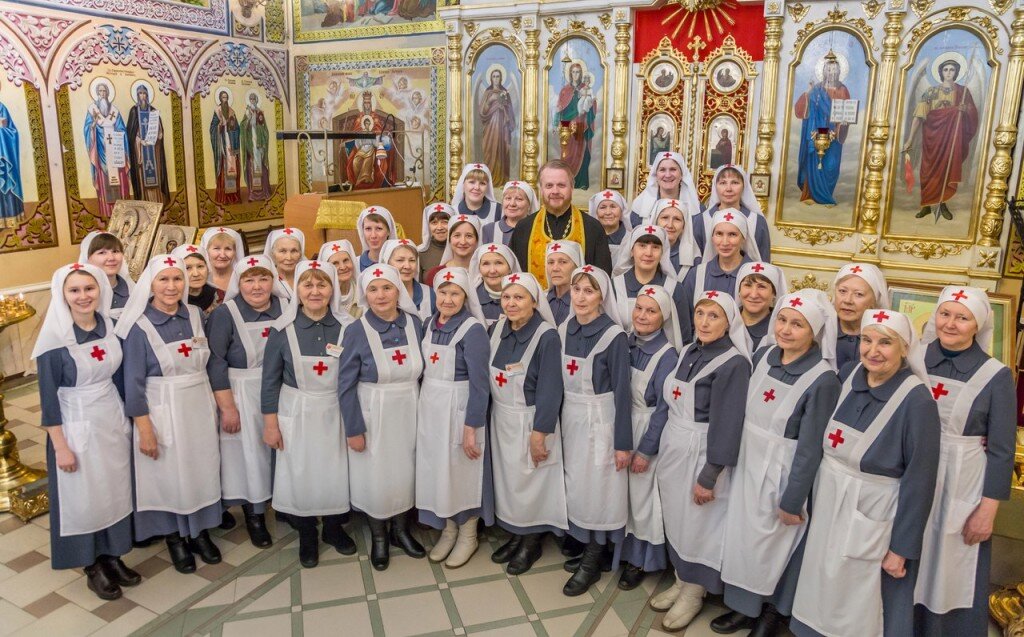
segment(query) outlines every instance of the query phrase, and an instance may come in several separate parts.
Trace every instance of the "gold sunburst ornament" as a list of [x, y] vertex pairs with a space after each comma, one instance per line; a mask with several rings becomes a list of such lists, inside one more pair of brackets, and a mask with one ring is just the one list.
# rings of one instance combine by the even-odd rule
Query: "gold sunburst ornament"
[[676, 38], [683, 29], [687, 28], [687, 38], [692, 37], [695, 31], [699, 26], [703, 26], [706, 39], [710, 40], [713, 36], [712, 29], [720, 35], [725, 33], [724, 22], [731, 26], [736, 23], [728, 14], [726, 10], [735, 8], [737, 3], [733, 0], [669, 0], [669, 6], [675, 5], [679, 6], [661, 21], [662, 26], [666, 26], [674, 22], [675, 26], [670, 37]]

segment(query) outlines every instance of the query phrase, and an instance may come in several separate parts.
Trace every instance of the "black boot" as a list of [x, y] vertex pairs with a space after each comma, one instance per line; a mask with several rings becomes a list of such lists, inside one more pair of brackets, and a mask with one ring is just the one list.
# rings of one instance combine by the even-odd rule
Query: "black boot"
[[98, 559], [97, 562], [85, 568], [84, 570], [87, 577], [87, 587], [95, 593], [101, 600], [115, 600], [122, 597], [122, 591], [119, 585], [109, 576]]
[[585, 548], [584, 544], [580, 542], [570, 535], [566, 535], [563, 540], [560, 548], [561, 552], [564, 556], [572, 558], [579, 557], [583, 554]]
[[197, 537], [189, 540], [189, 548], [193, 553], [197, 553], [206, 564], [216, 564], [221, 562], [222, 558], [221, 554], [218, 548], [211, 539], [207, 530], [202, 530]]
[[752, 628], [755, 624], [758, 618], [746, 616], [745, 614], [735, 611], [730, 611], [712, 620], [710, 626], [712, 631], [719, 634], [731, 634], [742, 630]]
[[563, 588], [563, 594], [570, 597], [579, 596], [588, 591], [591, 586], [600, 580], [601, 574], [600, 564], [604, 547], [596, 542], [590, 542], [585, 549], [579, 567], [566, 583]]
[[118, 586], [127, 587], [137, 586], [143, 580], [140, 574], [126, 566], [120, 557], [108, 555], [100, 555], [98, 562], [105, 572], [108, 578], [115, 582]]
[[628, 591], [634, 589], [642, 583], [646, 574], [644, 570], [631, 564], [626, 564], [620, 577], [617, 585], [619, 589]]
[[[601, 557], [600, 566], [601, 572], [610, 572], [612, 568], [613, 557], [612, 544], [605, 544]], [[577, 557], [569, 559], [563, 564], [563, 568], [566, 572], [575, 573], [579, 566], [582, 560], [582, 554]]]
[[387, 526], [387, 520], [378, 520], [368, 516], [367, 520], [371, 533], [371, 540], [370, 561], [374, 569], [381, 571], [388, 569], [390, 559]]
[[342, 555], [353, 555], [358, 551], [355, 542], [345, 531], [342, 525], [343, 515], [330, 515], [328, 516], [323, 516], [323, 521], [322, 538], [325, 543], [333, 547]]
[[244, 515], [246, 527], [251, 543], [258, 548], [265, 548], [271, 546], [273, 542], [265, 523], [265, 515], [262, 513], [256, 513], [252, 504], [243, 504], [242, 507]]
[[491, 557], [492, 561], [499, 564], [509, 562], [518, 549], [522, 541], [523, 536], [513, 534], [507, 542], [494, 551]]
[[299, 550], [300, 564], [305, 568], [312, 568], [318, 566], [319, 554], [319, 541], [318, 537], [315, 517], [301, 518], [293, 518], [298, 528], [300, 545]]
[[222, 520], [220, 524], [219, 523], [219, 528], [223, 530], [230, 530], [234, 528], [237, 523], [233, 515], [229, 510], [225, 509], [222, 514]]
[[783, 633], [788, 623], [788, 618], [780, 613], [772, 604], [765, 604], [764, 608], [761, 615], [757, 620], [752, 631], [749, 633], [748, 637], [777, 637]]
[[923, 206], [917, 214], [916, 212], [915, 219], [924, 218], [932, 213], [931, 206]]
[[409, 523], [408, 513], [403, 513], [395, 516], [391, 519], [390, 540], [391, 545], [401, 549], [404, 553], [410, 557], [418, 559], [425, 557], [426, 553], [423, 546], [411, 535], [408, 525]]
[[186, 574], [195, 572], [196, 568], [195, 558], [189, 549], [186, 542], [177, 532], [166, 537], [166, 544], [173, 564], [176, 570], [181, 573]]
[[511, 558], [507, 567], [507, 573], [513, 575], [520, 575], [529, 571], [537, 560], [541, 557], [543, 549], [542, 544], [543, 533], [534, 533], [525, 535], [515, 553]]

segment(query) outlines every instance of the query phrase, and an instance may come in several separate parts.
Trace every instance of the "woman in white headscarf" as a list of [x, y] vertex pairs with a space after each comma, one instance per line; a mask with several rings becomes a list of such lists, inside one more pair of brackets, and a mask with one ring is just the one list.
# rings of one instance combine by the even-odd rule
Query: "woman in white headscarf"
[[645, 457], [658, 456], [657, 481], [662, 500], [664, 526], [670, 560], [678, 579], [670, 589], [652, 598], [651, 607], [669, 611], [663, 621], [663, 628], [677, 630], [687, 626], [701, 610], [705, 593], [722, 594], [723, 586], [720, 573], [731, 472], [738, 459], [750, 372], [750, 343], [738, 309], [730, 295], [708, 289], [696, 303], [693, 321], [696, 339], [682, 351], [676, 369], [666, 378], [659, 401], [646, 432], [636, 450]]
[[633, 229], [624, 244], [613, 272], [612, 285], [618, 307], [619, 314], [628, 324], [637, 298], [649, 286], [662, 287], [672, 297], [678, 312], [686, 307], [681, 286], [675, 276], [670, 259], [668, 238], [664, 229], [658, 226], [647, 224]]
[[136, 284], [115, 331], [123, 340], [126, 414], [134, 420], [136, 447], [134, 457], [136, 539], [142, 540], [156, 536], [165, 537], [172, 562], [179, 572], [190, 573], [196, 570], [195, 552], [208, 564], [220, 563], [222, 557], [207, 530], [220, 524], [222, 518], [219, 441], [215, 403], [206, 370], [210, 352], [199, 308], [185, 303], [187, 273], [183, 261], [165, 253], [152, 257]]
[[177, 247], [171, 252], [172, 256], [182, 260], [185, 264], [188, 277], [187, 282], [188, 289], [187, 294], [188, 303], [197, 307], [202, 311], [204, 320], [223, 302], [226, 289], [219, 289], [209, 282], [208, 254], [199, 246], [191, 244], [185, 244]]
[[239, 232], [229, 227], [210, 228], [202, 235], [199, 247], [203, 249], [208, 256], [209, 274], [209, 282], [217, 288], [226, 291], [233, 274], [233, 266], [245, 257], [246, 251], [245, 244]]
[[625, 198], [618, 192], [613, 190], [604, 190], [593, 195], [589, 201], [589, 214], [600, 222], [607, 236], [613, 264], [617, 262], [622, 245], [632, 227], [628, 215], [629, 205]]
[[351, 242], [346, 239], [326, 242], [322, 245], [318, 255], [318, 260], [329, 263], [334, 266], [337, 274], [340, 296], [338, 304], [342, 311], [349, 314], [352, 318], [357, 318], [362, 314], [358, 304], [358, 286], [356, 281], [358, 257]]
[[822, 440], [824, 455], [815, 483], [812, 511], [789, 629], [800, 637], [824, 635], [877, 635], [892, 637], [914, 635], [914, 592], [924, 533], [935, 490], [939, 456], [940, 418], [921, 354], [921, 347], [907, 315], [880, 307], [866, 310], [861, 321], [860, 364], [842, 369], [843, 388]]
[[289, 295], [289, 300], [294, 288], [295, 272], [297, 264], [305, 258], [305, 240], [304, 233], [297, 228], [287, 227], [269, 232], [265, 245], [263, 254], [271, 259], [277, 269], [278, 275]]
[[585, 265], [582, 247], [576, 242], [565, 240], [549, 242], [546, 247], [545, 262], [545, 271], [548, 287], [546, 293], [546, 303], [552, 315], [555, 326], [561, 325], [571, 315], [571, 301], [570, 290], [572, 273], [577, 269]]
[[404, 287], [418, 309], [417, 313], [420, 319], [424, 321], [430, 317], [434, 309], [434, 290], [419, 282], [417, 277], [419, 270], [418, 258], [419, 254], [414, 243], [407, 239], [385, 241], [380, 253], [380, 262], [393, 266], [399, 273]]
[[521, 271], [520, 265], [513, 252], [506, 245], [499, 243], [486, 243], [477, 248], [471, 261], [469, 271], [470, 281], [475, 287], [475, 294], [486, 321], [485, 327], [490, 327], [501, 315], [501, 287], [503, 278], [512, 273]]
[[132, 549], [131, 430], [117, 386], [121, 384], [122, 348], [107, 312], [112, 294], [106, 271], [87, 263], [75, 263], [57, 268], [51, 280], [51, 301], [31, 356], [37, 362], [42, 425], [47, 433], [46, 454], [49, 485], [51, 566], [55, 569], [85, 568], [87, 587], [104, 601], [122, 597], [121, 586], [135, 586], [142, 578], [120, 559]]
[[848, 363], [859, 361], [860, 325], [865, 311], [870, 308], [888, 309], [890, 305], [888, 287], [885, 277], [877, 266], [864, 263], [849, 263], [840, 268], [833, 282], [833, 301], [837, 314], [839, 323], [836, 348], [838, 369], [842, 370]]
[[941, 292], [936, 310], [926, 326], [924, 359], [941, 423], [941, 451], [936, 492], [925, 534], [915, 593], [915, 635], [984, 635], [988, 624], [988, 586], [992, 557], [991, 533], [1000, 500], [1008, 500], [1013, 471], [1016, 429], [1015, 390], [1011, 371], [987, 353], [991, 348], [995, 320], [986, 292], [978, 288], [950, 285]]
[[736, 275], [736, 288], [733, 295], [740, 307], [743, 320], [751, 337], [753, 349], [757, 350], [772, 329], [772, 313], [776, 305], [776, 300], [788, 293], [788, 287], [781, 269], [766, 262], [754, 261], [742, 264]]
[[124, 247], [121, 241], [113, 234], [99, 231], [94, 231], [85, 236], [80, 247], [80, 254], [77, 263], [84, 264], [88, 263], [100, 268], [106, 275], [112, 291], [108, 307], [104, 308], [112, 320], [116, 320], [120, 315], [135, 284], [129, 273], [129, 266], [124, 254]]
[[536, 194], [532, 187], [524, 181], [510, 181], [503, 186], [503, 196], [501, 205], [502, 215], [498, 221], [487, 223], [482, 228], [484, 243], [500, 243], [506, 246], [510, 245], [512, 234], [519, 221], [528, 215], [537, 212], [540, 207]]
[[489, 167], [482, 163], [471, 163], [464, 166], [454, 192], [451, 202], [457, 213], [476, 217], [480, 222], [480, 226], [497, 221], [502, 218], [502, 207], [495, 196], [492, 176]]
[[661, 199], [674, 199], [680, 201], [680, 208], [687, 217], [689, 223], [689, 218], [701, 213], [701, 207], [693, 178], [682, 155], [675, 152], [664, 152], [657, 155], [651, 165], [645, 188], [633, 201], [629, 219], [633, 227], [646, 223], [654, 222], [654, 206]]
[[442, 201], [426, 205], [423, 210], [422, 229], [422, 240], [417, 249], [419, 253], [419, 272], [416, 279], [422, 280], [428, 271], [440, 264], [447, 242], [447, 229], [450, 218], [457, 215], [456, 210], [449, 204]]
[[360, 254], [358, 264], [360, 272], [379, 261], [380, 252], [385, 240], [398, 240], [397, 227], [392, 214], [385, 208], [381, 206], [369, 206], [360, 212], [356, 224], [363, 252]]
[[781, 297], [772, 317], [766, 346], [757, 350], [747, 398], [744, 427], [738, 463], [733, 473], [726, 524], [722, 578], [725, 583], [725, 603], [733, 610], [711, 621], [713, 631], [726, 634], [749, 628], [766, 637], [780, 634], [792, 609], [792, 602], [803, 553], [803, 539], [807, 524], [807, 502], [822, 455], [821, 440], [842, 388], [834, 369], [835, 313], [827, 296], [818, 290], [806, 289]]
[[424, 276], [423, 281], [425, 285], [432, 286], [435, 274], [440, 270], [446, 267], [461, 267], [468, 270], [473, 255], [480, 243], [481, 231], [481, 219], [473, 215], [460, 214], [449, 219], [448, 230], [448, 239], [440, 265], [432, 269]]
[[699, 220], [686, 214], [683, 210], [681, 202], [673, 199], [666, 199], [657, 201], [654, 207], [653, 222], [636, 227], [646, 227], [657, 226], [663, 228], [667, 234], [669, 261], [676, 278], [681, 281], [691, 269], [701, 261], [701, 251], [695, 242], [693, 233]]
[[699, 246], [705, 246], [707, 238], [705, 230], [713, 215], [720, 209], [732, 208], [740, 211], [747, 220], [749, 232], [758, 248], [760, 261], [771, 262], [770, 245], [770, 236], [768, 224], [754, 194], [747, 174], [738, 165], [726, 164], [717, 169], [712, 179], [714, 186], [707, 203], [707, 207], [702, 214], [704, 224], [695, 224], [694, 234]]

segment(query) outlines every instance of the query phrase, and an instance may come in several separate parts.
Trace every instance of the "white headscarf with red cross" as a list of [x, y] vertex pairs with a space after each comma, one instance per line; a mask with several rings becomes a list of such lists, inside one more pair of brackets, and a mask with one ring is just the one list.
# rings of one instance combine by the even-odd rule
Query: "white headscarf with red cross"
[[713, 241], [715, 228], [720, 224], [727, 223], [736, 227], [744, 238], [744, 242], [741, 248], [747, 257], [754, 261], [763, 261], [756, 243], [752, 226], [741, 212], [734, 208], [719, 209], [712, 217], [703, 252], [703, 261], [706, 262], [718, 254]]
[[710, 300], [717, 304], [725, 313], [728, 323], [727, 335], [735, 348], [745, 357], [748, 363], [751, 359], [752, 347], [752, 339], [744, 323], [738, 306], [731, 295], [714, 290], [708, 290], [695, 299], [695, 306], [703, 300]]
[[923, 329], [922, 343], [926, 345], [937, 339], [935, 321], [939, 306], [947, 302], [952, 302], [961, 304], [972, 314], [978, 325], [978, 331], [975, 337], [976, 342], [987, 353], [991, 348], [994, 336], [994, 317], [988, 296], [985, 290], [979, 288], [966, 286], [946, 286], [942, 291], [936, 304], [936, 309], [929, 318]]
[[160, 254], [152, 257], [138, 279], [118, 320], [115, 332], [122, 339], [126, 338], [131, 329], [143, 314], [152, 296], [152, 282], [162, 271], [170, 269], [179, 269], [185, 282], [180, 302], [187, 303], [187, 271], [183, 259], [175, 257], [169, 254]]
[[557, 325], [554, 319], [553, 314], [547, 301], [547, 298], [534, 275], [528, 272], [511, 273], [502, 279], [502, 288], [503, 292], [510, 286], [517, 285], [524, 288], [536, 302], [536, 311], [549, 325], [553, 326]]
[[927, 385], [929, 381], [925, 364], [923, 347], [916, 335], [910, 319], [907, 315], [897, 311], [883, 308], [868, 309], [861, 318], [861, 331], [862, 337], [865, 330], [875, 330], [881, 327], [887, 328], [899, 336], [907, 347], [906, 361], [914, 374]]
[[[51, 300], [39, 334], [32, 350], [31, 359], [36, 359], [48, 351], [77, 344], [74, 328], [74, 321], [63, 291], [65, 281], [72, 273], [80, 272], [89, 274], [97, 283], [100, 294], [99, 302], [96, 311], [100, 321], [106, 321], [113, 293], [107, 275], [98, 267], [85, 262], [77, 262], [60, 267], [54, 271], [51, 280]], [[108, 321], [107, 328], [112, 327]]]
[[838, 324], [836, 311], [825, 293], [819, 290], [807, 288], [783, 295], [779, 298], [773, 311], [768, 331], [764, 343], [770, 345], [776, 345], [775, 324], [782, 309], [789, 309], [800, 313], [808, 323], [814, 336], [814, 341], [820, 346], [822, 358], [836, 371], [836, 347]]

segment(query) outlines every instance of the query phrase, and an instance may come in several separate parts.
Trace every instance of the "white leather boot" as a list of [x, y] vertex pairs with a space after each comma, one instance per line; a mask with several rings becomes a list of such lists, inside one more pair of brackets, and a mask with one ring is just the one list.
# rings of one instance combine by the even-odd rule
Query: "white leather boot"
[[664, 612], [670, 609], [677, 599], [681, 590], [682, 583], [677, 577], [671, 587], [651, 598], [649, 603], [650, 607], [656, 610]]
[[696, 584], [684, 583], [679, 596], [666, 615], [662, 623], [663, 628], [670, 631], [675, 631], [686, 627], [698, 615], [702, 608], [705, 588]]
[[435, 562], [441, 562], [445, 560], [451, 552], [456, 542], [458, 534], [458, 527], [453, 520], [447, 520], [445, 529], [442, 532], [437, 542], [430, 551], [429, 556], [430, 561]]
[[466, 523], [458, 527], [458, 536], [453, 549], [444, 565], [449, 568], [457, 568], [462, 566], [468, 562], [476, 551], [479, 545], [477, 535], [477, 517], [470, 517]]

